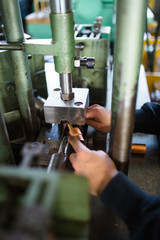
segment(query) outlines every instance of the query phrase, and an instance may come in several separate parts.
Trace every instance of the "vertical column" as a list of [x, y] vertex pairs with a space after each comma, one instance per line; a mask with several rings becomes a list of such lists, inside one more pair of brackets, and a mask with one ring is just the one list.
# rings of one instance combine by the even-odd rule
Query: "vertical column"
[[127, 173], [128, 169], [128, 165], [130, 156], [130, 151], [133, 128], [134, 120], [135, 108], [137, 85], [141, 61], [143, 41], [147, 4], [147, 0], [118, 0], [117, 3], [116, 33], [115, 41], [114, 58], [113, 88], [112, 103], [112, 118], [110, 140], [109, 153], [111, 157], [116, 163], [118, 168], [126, 173]]
[[[17, 96], [21, 113], [25, 128], [28, 140], [34, 140], [37, 134], [38, 130], [38, 125], [37, 123], [35, 107], [33, 91], [30, 72], [28, 63], [28, 59], [26, 53], [22, 51], [18, 51], [14, 50], [15, 51], [10, 51], [14, 73], [14, 80], [16, 87]], [[3, 23], [5, 28], [6, 38], [8, 43], [19, 44], [23, 42], [24, 38], [23, 28], [18, 0], [0, 0], [0, 4], [2, 15]]]
[[59, 52], [58, 56], [54, 56], [55, 62], [55, 68], [58, 73], [60, 73], [61, 97], [63, 101], [64, 100], [68, 101], [74, 98], [74, 94], [72, 91], [72, 72], [74, 68], [75, 47], [74, 36], [74, 24], [72, 8], [71, 0], [61, 0], [57, 1], [53, 0], [50, 0], [51, 10], [50, 18], [51, 18], [52, 37], [54, 42], [59, 42], [60, 46]]

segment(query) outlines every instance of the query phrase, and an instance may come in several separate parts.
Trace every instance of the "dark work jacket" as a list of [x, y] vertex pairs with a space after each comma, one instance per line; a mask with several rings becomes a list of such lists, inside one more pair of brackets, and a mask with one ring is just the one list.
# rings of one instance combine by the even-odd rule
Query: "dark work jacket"
[[[125, 221], [128, 226], [130, 231], [130, 235], [132, 240], [160, 240], [160, 196], [150, 195], [145, 193], [138, 187], [127, 178], [123, 173], [119, 172], [110, 182], [104, 190], [101, 196], [102, 202]], [[142, 106], [142, 108], [136, 111], [134, 132], [139, 132], [151, 134], [160, 134], [160, 104], [156, 103], [147, 103]]]
[[130, 232], [130, 236], [132, 240], [160, 240], [160, 196], [150, 195], [145, 193], [138, 187], [128, 179], [129, 178], [122, 173], [120, 171], [110, 182], [104, 190], [101, 196], [101, 199], [104, 204], [125, 221], [129, 228]]
[[150, 134], [160, 134], [160, 104], [151, 102], [147, 103], [146, 103], [140, 108], [142, 109], [136, 110], [135, 119], [135, 123], [134, 132], [138, 132]]

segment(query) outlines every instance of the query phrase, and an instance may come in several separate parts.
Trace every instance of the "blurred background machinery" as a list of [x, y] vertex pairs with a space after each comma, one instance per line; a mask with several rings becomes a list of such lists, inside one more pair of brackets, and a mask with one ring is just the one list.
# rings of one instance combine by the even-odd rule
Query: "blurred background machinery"
[[[111, 28], [111, 41], [112, 43], [114, 39], [115, 19], [115, 0], [95, 0], [94, 2], [90, 0], [73, 0], [72, 3], [74, 14], [75, 25], [76, 24], [93, 24], [93, 23], [98, 16], [102, 16], [103, 20], [103, 26], [110, 26]], [[51, 32], [49, 22], [49, 0], [34, 0], [34, 12], [26, 17], [27, 30], [30, 35], [34, 38], [50, 38], [51, 36]]]
[[156, 0], [150, 0], [148, 5], [150, 10], [152, 14], [152, 19], [148, 19], [146, 25], [146, 35], [145, 35], [143, 48], [142, 63], [144, 65], [146, 72], [147, 81], [151, 98], [151, 101], [158, 102], [160, 102], [160, 13], [159, 15], [160, 7], [160, 2]]

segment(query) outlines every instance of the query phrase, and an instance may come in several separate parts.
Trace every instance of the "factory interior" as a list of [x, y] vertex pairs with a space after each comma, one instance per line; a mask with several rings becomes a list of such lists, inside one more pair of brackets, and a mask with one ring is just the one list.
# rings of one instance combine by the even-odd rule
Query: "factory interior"
[[[74, 173], [74, 169], [68, 157], [75, 152], [68, 140], [71, 130], [88, 149], [96, 151], [101, 150], [108, 154], [115, 163], [118, 170], [124, 173], [134, 183], [147, 194], [160, 195], [160, 139], [157, 134], [135, 133], [133, 129], [136, 110], [141, 108], [146, 102], [153, 102], [160, 103], [160, 0], [30, 0], [0, 0], [0, 146], [0, 240], [130, 240], [130, 231], [127, 225], [121, 218], [102, 203], [100, 196], [96, 196], [90, 193], [88, 181], [86, 177]], [[98, 104], [112, 111], [111, 124], [111, 130], [107, 133], [101, 132], [86, 124], [86, 109], [94, 104]]]

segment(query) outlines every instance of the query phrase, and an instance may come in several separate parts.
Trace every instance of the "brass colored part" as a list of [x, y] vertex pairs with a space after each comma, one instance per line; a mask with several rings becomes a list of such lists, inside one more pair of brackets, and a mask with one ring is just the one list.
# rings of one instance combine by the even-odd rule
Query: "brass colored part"
[[84, 141], [84, 139], [80, 130], [78, 127], [72, 127], [72, 125], [71, 124], [67, 122], [67, 125], [69, 129], [69, 134], [70, 136], [78, 138], [80, 141]]
[[132, 144], [132, 153], [135, 154], [145, 154], [146, 150], [146, 145], [144, 144]]

